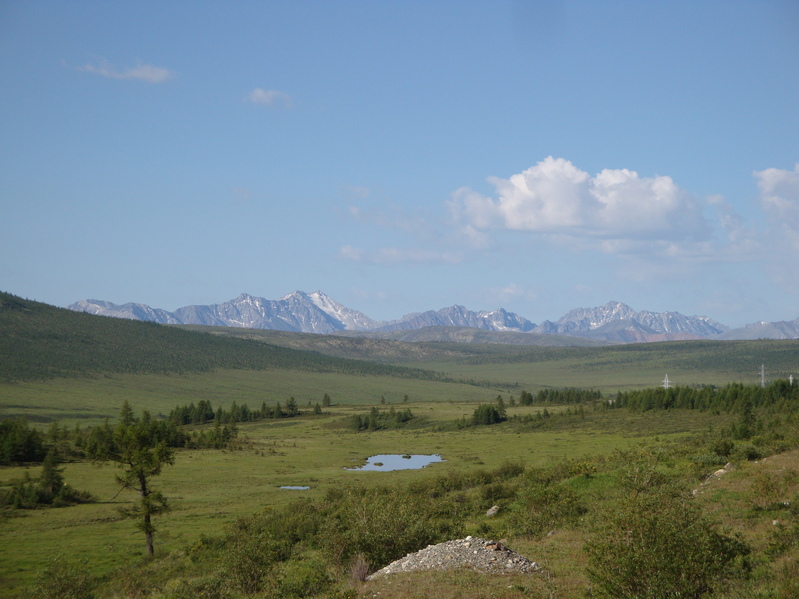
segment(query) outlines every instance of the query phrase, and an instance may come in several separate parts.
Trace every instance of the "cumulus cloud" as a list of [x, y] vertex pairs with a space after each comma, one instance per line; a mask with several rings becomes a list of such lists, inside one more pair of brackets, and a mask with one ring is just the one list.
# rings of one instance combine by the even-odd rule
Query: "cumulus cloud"
[[799, 164], [797, 164], [793, 171], [771, 168], [754, 173], [760, 192], [760, 202], [767, 214], [774, 219], [779, 229], [785, 234], [792, 238], [794, 244], [799, 250]]
[[495, 197], [488, 197], [466, 187], [454, 192], [449, 207], [457, 223], [480, 230], [501, 229], [547, 234], [594, 237], [608, 240], [629, 239], [662, 240], [700, 240], [708, 236], [708, 228], [699, 204], [667, 176], [643, 177], [628, 169], [605, 169], [593, 177], [565, 159], [549, 157], [534, 166], [507, 179], [493, 177], [488, 180], [496, 190]]
[[[346, 245], [338, 251], [342, 259], [375, 264], [462, 262], [469, 259], [495, 259], [510, 252], [542, 255], [553, 248], [574, 254], [593, 251], [615, 256], [615, 265], [639, 278], [666, 272], [685, 273], [709, 264], [737, 263], [759, 259], [766, 243], [743, 217], [721, 195], [698, 199], [666, 176], [643, 177], [630, 169], [605, 169], [592, 176], [565, 159], [549, 157], [522, 172], [505, 179], [496, 177], [488, 179], [496, 192], [487, 195], [466, 187], [456, 190], [446, 204], [451, 218], [442, 220], [389, 207], [367, 209], [352, 203], [347, 216], [357, 223], [400, 232], [415, 240], [422, 249], [399, 249], [392, 247], [361, 249]], [[794, 233], [795, 246], [799, 250], [799, 164], [795, 172], [772, 169], [758, 173], [764, 205]]]
[[247, 99], [251, 103], [265, 105], [271, 108], [277, 108], [281, 107], [290, 108], [292, 104], [291, 97], [284, 92], [277, 90], [266, 90], [262, 88], [256, 88], [248, 94]]
[[174, 72], [168, 69], [147, 64], [137, 64], [137, 66], [123, 69], [118, 69], [105, 60], [100, 60], [98, 65], [87, 64], [77, 69], [114, 79], [125, 80], [137, 80], [149, 83], [161, 83], [169, 80], [174, 77]]

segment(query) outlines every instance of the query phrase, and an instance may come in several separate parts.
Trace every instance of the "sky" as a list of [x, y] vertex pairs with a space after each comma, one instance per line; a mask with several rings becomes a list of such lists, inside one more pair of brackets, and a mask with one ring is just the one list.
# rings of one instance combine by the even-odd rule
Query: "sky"
[[473, 310], [507, 309], [536, 322], [557, 319], [571, 309], [621, 301], [636, 309], [708, 316], [728, 326], [799, 318], [799, 4], [790, 0], [591, 1], [361, 1], [3, 1], [0, 13], [0, 290], [62, 307], [82, 299], [143, 303], [170, 311], [185, 305], [222, 303], [244, 293], [275, 300], [296, 290], [323, 291], [337, 301], [381, 321], [458, 304]]

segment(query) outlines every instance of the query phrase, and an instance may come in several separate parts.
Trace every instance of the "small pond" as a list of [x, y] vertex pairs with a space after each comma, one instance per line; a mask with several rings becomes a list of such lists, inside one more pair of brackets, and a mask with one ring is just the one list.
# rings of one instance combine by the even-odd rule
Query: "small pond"
[[311, 488], [308, 486], [281, 486], [280, 489], [293, 490], [307, 490]]
[[347, 468], [348, 470], [367, 471], [387, 471], [411, 469], [420, 469], [430, 464], [444, 461], [440, 455], [381, 454], [369, 457], [366, 464], [360, 467], [352, 468]]

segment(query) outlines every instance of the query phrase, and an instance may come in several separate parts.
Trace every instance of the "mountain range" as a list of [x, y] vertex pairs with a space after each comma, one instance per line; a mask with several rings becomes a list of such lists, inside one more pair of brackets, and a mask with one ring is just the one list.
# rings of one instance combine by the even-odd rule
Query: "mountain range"
[[[416, 331], [427, 330], [426, 339], [451, 340], [453, 328], [466, 328], [497, 333], [495, 342], [529, 343], [529, 335], [554, 335], [616, 343], [623, 343], [699, 339], [799, 339], [799, 320], [770, 323], [760, 322], [733, 329], [704, 316], [685, 316], [677, 312], [636, 311], [623, 303], [614, 301], [598, 307], [573, 309], [554, 322], [549, 320], [536, 324], [521, 316], [503, 309], [476, 312], [457, 305], [435, 311], [408, 314], [397, 320], [377, 321], [356, 310], [345, 307], [320, 291], [309, 293], [296, 291], [278, 300], [270, 300], [245, 294], [221, 304], [185, 306], [172, 312], [136, 303], [116, 304], [100, 300], [81, 300], [67, 307], [73, 310], [100, 315], [170, 324], [184, 324], [264, 329], [306, 333], [364, 335], [397, 339], [417, 339]], [[491, 337], [480, 335], [478, 339], [492, 341]], [[529, 334], [525, 337], [515, 337], [512, 333]], [[467, 338], [462, 333], [457, 338]]]

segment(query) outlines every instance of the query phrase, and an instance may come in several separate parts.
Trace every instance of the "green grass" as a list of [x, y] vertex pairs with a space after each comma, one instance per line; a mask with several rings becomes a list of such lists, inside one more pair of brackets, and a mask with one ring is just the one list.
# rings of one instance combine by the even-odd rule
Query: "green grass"
[[[737, 416], [685, 410], [634, 412], [625, 409], [587, 410], [584, 416], [566, 414], [576, 407], [546, 406], [552, 417], [523, 424], [521, 417], [543, 411], [543, 406], [507, 407], [508, 422], [492, 426], [459, 428], [459, 422], [469, 419], [476, 405], [538, 389], [573, 387], [600, 389], [603, 393], [657, 386], [665, 374], [678, 385], [755, 383], [760, 364], [765, 362], [770, 378], [787, 377], [799, 359], [799, 342], [687, 342], [589, 348], [522, 348], [518, 346], [437, 344], [411, 345], [379, 341], [268, 334], [242, 339], [77, 314], [0, 294], [0, 351], [6, 382], [0, 383], [0, 418], [22, 416], [42, 428], [55, 419], [68, 426], [96, 424], [116, 417], [124, 400], [136, 411], [165, 415], [175, 407], [206, 399], [216, 407], [247, 403], [252, 409], [294, 397], [302, 410], [329, 394], [334, 404], [324, 415], [241, 424], [236, 450], [178, 450], [175, 464], [152, 482], [170, 499], [173, 511], [157, 520], [155, 567], [180, 566], [185, 551], [205, 535], [220, 536], [234, 520], [304, 496], [321, 502], [331, 492], [350, 484], [397, 487], [446, 475], [454, 479], [517, 460], [530, 468], [607, 455], [608, 469], [590, 477], [577, 476], [564, 484], [592, 508], [587, 519], [545, 538], [516, 537], [513, 548], [544, 564], [552, 578], [480, 582], [480, 577], [432, 573], [357, 587], [359, 595], [403, 598], [420, 596], [417, 587], [441, 597], [575, 596], [585, 590], [583, 544], [596, 510], [618, 498], [620, 471], [626, 465], [616, 450], [657, 446], [651, 453], [667, 457], [657, 465], [663, 472], [707, 473], [690, 465], [690, 455]], [[97, 495], [99, 503], [1, 514], [0, 595], [18, 596], [55, 554], [63, 553], [73, 561], [85, 558], [92, 575], [106, 575], [120, 566], [141, 561], [145, 539], [131, 521], [121, 520], [117, 510], [135, 498], [115, 485], [113, 467], [77, 461], [66, 465], [66, 483]], [[762, 549], [770, 535], [773, 513], [750, 508], [752, 465], [748, 464], [699, 496], [708, 511], [748, 535]], [[446, 460], [422, 470], [380, 473], [346, 470], [377, 453], [437, 453]], [[356, 433], [347, 427], [352, 415], [368, 413], [370, 406], [410, 408], [416, 419], [405, 429]], [[502, 531], [504, 515], [491, 522], [473, 513], [465, 525], [468, 531]], [[26, 467], [0, 468], [0, 485], [25, 474]], [[772, 565], [764, 561], [751, 584], [753, 590], [768, 577]], [[784, 471], [795, 466], [794, 461], [765, 461]], [[464, 491], [465, 501], [491, 490], [476, 488]], [[311, 486], [306, 492], [281, 490], [282, 485]], [[396, 369], [391, 363], [418, 367]], [[39, 466], [26, 470], [36, 477]], [[686, 449], [680, 442], [695, 439]]]
[[71, 427], [75, 424], [95, 424], [107, 416], [115, 417], [122, 402], [126, 399], [137, 413], [145, 408], [154, 415], [169, 413], [174, 407], [204, 400], [212, 402], [214, 407], [229, 407], [234, 400], [239, 405], [246, 403], [252, 408], [260, 408], [262, 402], [284, 404], [289, 397], [294, 397], [301, 409], [308, 409], [308, 402], [321, 404], [324, 394], [329, 394], [334, 404], [359, 405], [378, 405], [384, 397], [387, 404], [401, 405], [406, 394], [411, 402], [492, 402], [503, 389], [481, 387], [464, 384], [381, 376], [359, 376], [343, 373], [300, 372], [283, 369], [279, 370], [219, 370], [213, 373], [177, 375], [105, 375], [92, 378], [68, 378], [31, 382], [0, 383], [0, 417], [25, 417], [35, 424], [58, 420]]
[[466, 359], [421, 362], [412, 364], [441, 372], [452, 378], [479, 381], [494, 381], [513, 384], [532, 392], [545, 388], [575, 387], [597, 389], [608, 395], [617, 391], [659, 386], [667, 373], [673, 385], [723, 385], [736, 382], [755, 384], [760, 382], [759, 373], [761, 364], [766, 364], [768, 379], [786, 378], [794, 372], [799, 359], [799, 341], [765, 341], [700, 341], [638, 344], [592, 348], [543, 348], [522, 353], [488, 354]]
[[[179, 450], [174, 467], [167, 467], [154, 483], [170, 500], [173, 512], [157, 519], [156, 549], [162, 553], [185, 549], [204, 535], [219, 535], [234, 519], [301, 497], [322, 498], [330, 490], [346, 484], [401, 484], [449, 473], [466, 473], [478, 468], [493, 469], [507, 461], [521, 461], [529, 466], [550, 464], [568, 458], [608, 454], [617, 449], [626, 449], [658, 435], [661, 440], [677, 439], [723, 421], [722, 417], [688, 412], [678, 415], [653, 412], [636, 414], [621, 410], [590, 412], [585, 419], [553, 417], [544, 429], [526, 430], [513, 423], [448, 431], [438, 431], [436, 427], [471, 413], [475, 404], [464, 402], [411, 402], [407, 406], [427, 423], [423, 428], [355, 434], [342, 424], [350, 414], [368, 412], [368, 406], [334, 406], [326, 415], [240, 425], [239, 451]], [[113, 466], [79, 462], [66, 465], [65, 480], [74, 487], [94, 493], [101, 503], [64, 508], [30, 511], [2, 522], [4, 542], [0, 547], [0, 585], [10, 590], [30, 584], [54, 553], [63, 551], [75, 558], [87, 558], [93, 574], [102, 575], [144, 551], [143, 537], [130, 521], [120, 519], [116, 509], [135, 498], [129, 491], [118, 495]], [[380, 453], [440, 453], [446, 461], [419, 471], [365, 472], [345, 470], [361, 464], [367, 456]], [[0, 468], [0, 483], [22, 475], [25, 468]], [[536, 412], [541, 407], [518, 407], [507, 410], [510, 416]], [[309, 491], [281, 490], [283, 486], [311, 486]], [[555, 414], [562, 408], [547, 408]], [[39, 468], [29, 469], [35, 477]]]

